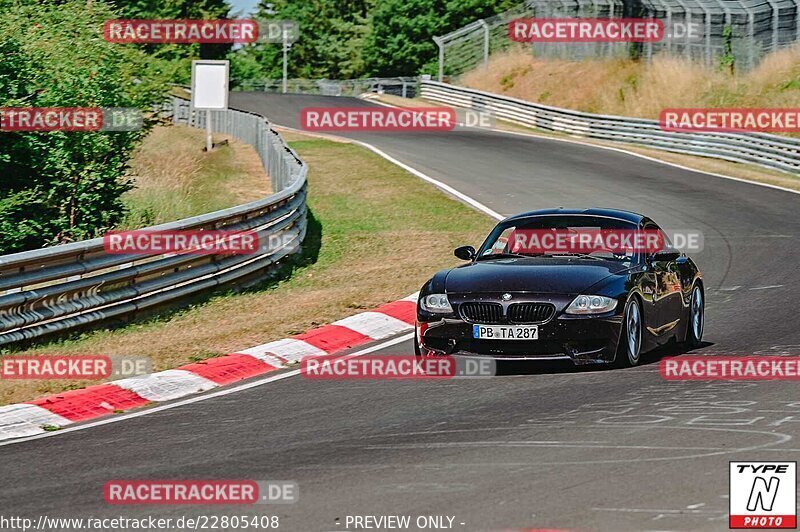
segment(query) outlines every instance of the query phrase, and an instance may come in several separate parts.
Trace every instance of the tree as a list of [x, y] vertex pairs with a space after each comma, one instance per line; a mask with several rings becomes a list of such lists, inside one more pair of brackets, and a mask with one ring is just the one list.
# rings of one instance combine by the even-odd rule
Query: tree
[[364, 57], [368, 73], [375, 76], [393, 76], [416, 75], [428, 64], [436, 60], [438, 49], [432, 37], [447, 33], [479, 19], [486, 18], [510, 8], [520, 2], [505, 0], [382, 0], [377, 6], [372, 15], [371, 29], [366, 41]]
[[[119, 17], [104, 4], [97, 0], [87, 9], [85, 0], [42, 0], [37, 4], [17, 3], [0, 13], [0, 107], [135, 107], [149, 112], [168, 90], [163, 64], [150, 58], [136, 47], [107, 43], [102, 36], [103, 21]], [[129, 157], [144, 132], [0, 132], [0, 254], [97, 236], [120, 221], [125, 211], [119, 196], [131, 187], [125, 176]]]
[[[227, 19], [230, 8], [226, 0], [141, 0], [108, 0], [118, 13], [118, 19], [167, 19], [222, 20]], [[139, 45], [148, 55], [173, 63], [174, 82], [186, 84], [190, 82], [191, 62], [192, 58], [213, 59], [224, 59], [231, 48], [231, 44], [207, 44], [151, 44]]]
[[[264, 20], [293, 20], [299, 24], [299, 39], [293, 44], [290, 52], [289, 77], [344, 79], [363, 75], [365, 68], [362, 55], [364, 40], [368, 30], [368, 15], [374, 4], [374, 0], [276, 0], [268, 2], [261, 0], [256, 18]], [[282, 45], [278, 43], [261, 43], [243, 47], [230, 55], [232, 66], [232, 77], [238, 80], [249, 79], [280, 78], [282, 74]]]

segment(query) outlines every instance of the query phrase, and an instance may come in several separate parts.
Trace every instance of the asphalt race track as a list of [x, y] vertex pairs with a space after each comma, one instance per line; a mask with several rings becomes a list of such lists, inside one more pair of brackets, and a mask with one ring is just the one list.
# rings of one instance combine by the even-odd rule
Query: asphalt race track
[[[793, 382], [667, 383], [658, 375], [658, 354], [639, 367], [627, 370], [573, 370], [569, 364], [509, 367], [497, 379], [445, 381], [314, 381], [295, 376], [221, 397], [81, 431], [0, 447], [0, 508], [15, 515], [77, 517], [125, 515], [163, 516], [272, 513], [281, 516], [281, 531], [343, 531], [347, 515], [452, 516], [454, 530], [483, 531], [535, 528], [586, 530], [727, 530], [729, 460], [797, 460], [800, 456], [800, 398]], [[430, 134], [352, 134], [505, 215], [548, 206], [622, 208], [647, 213], [667, 229], [699, 229], [705, 233], [705, 251], [694, 256], [706, 276], [707, 302], [704, 352], [723, 354], [799, 354], [797, 242], [800, 237], [800, 195], [688, 171], [613, 151], [571, 143], [485, 131], [470, 130]], [[103, 501], [102, 485], [110, 479], [177, 479], [292, 479], [300, 485], [300, 501], [294, 505], [233, 507], [110, 507]], [[301, 107], [370, 105], [355, 99], [232, 93], [231, 106], [265, 114], [278, 124], [297, 127]], [[410, 355], [413, 346], [409, 340], [378, 352]]]

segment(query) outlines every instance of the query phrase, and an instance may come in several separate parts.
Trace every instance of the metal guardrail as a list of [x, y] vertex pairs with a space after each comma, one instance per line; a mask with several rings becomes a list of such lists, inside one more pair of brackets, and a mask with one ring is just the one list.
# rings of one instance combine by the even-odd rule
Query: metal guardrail
[[[36, 250], [0, 256], [0, 345], [63, 331], [112, 318], [120, 319], [161, 304], [174, 302], [212, 288], [274, 267], [286, 256], [298, 250], [306, 232], [306, 165], [262, 116], [241, 111], [229, 110], [213, 112], [212, 123], [215, 132], [228, 134], [254, 146], [272, 180], [274, 193], [262, 199], [227, 209], [147, 228], [151, 230], [249, 230], [258, 233], [260, 243], [270, 242], [255, 254], [243, 255], [158, 254], [148, 255], [122, 255], [105, 253], [102, 238], [83, 241]], [[188, 101], [174, 97], [172, 105], [172, 123], [204, 127], [205, 113], [192, 113]]]
[[[328, 96], [358, 96], [363, 93], [369, 92], [394, 95], [411, 98], [415, 97], [418, 83], [416, 77], [398, 77], [394, 78], [372, 78], [341, 80], [314, 79], [287, 79], [287, 92], [298, 94], [314, 94]], [[233, 90], [240, 91], [253, 91], [277, 93], [282, 92], [282, 80], [278, 79], [268, 80], [239, 80]]]
[[667, 151], [754, 164], [791, 173], [800, 173], [800, 139], [762, 133], [680, 133], [663, 131], [656, 120], [594, 114], [542, 105], [518, 99], [433, 81], [421, 80], [421, 96], [426, 99], [447, 105], [491, 113], [498, 118], [529, 127], [579, 136], [641, 145]]

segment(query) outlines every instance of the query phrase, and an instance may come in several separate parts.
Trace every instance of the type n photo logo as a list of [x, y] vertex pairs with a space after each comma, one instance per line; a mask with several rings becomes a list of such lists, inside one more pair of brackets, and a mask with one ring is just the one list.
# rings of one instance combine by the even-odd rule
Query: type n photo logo
[[729, 526], [733, 529], [795, 529], [797, 525], [797, 478], [796, 474], [797, 462], [730, 462], [730, 509]]

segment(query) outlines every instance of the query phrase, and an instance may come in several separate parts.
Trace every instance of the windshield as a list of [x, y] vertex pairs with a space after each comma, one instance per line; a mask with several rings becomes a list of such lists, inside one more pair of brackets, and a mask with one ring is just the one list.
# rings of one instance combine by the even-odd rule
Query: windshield
[[501, 223], [495, 228], [478, 251], [478, 260], [488, 260], [509, 257], [544, 257], [575, 256], [633, 263], [641, 253], [664, 246], [664, 236], [659, 230], [639, 231], [636, 224], [618, 219], [593, 216], [538, 216]]

